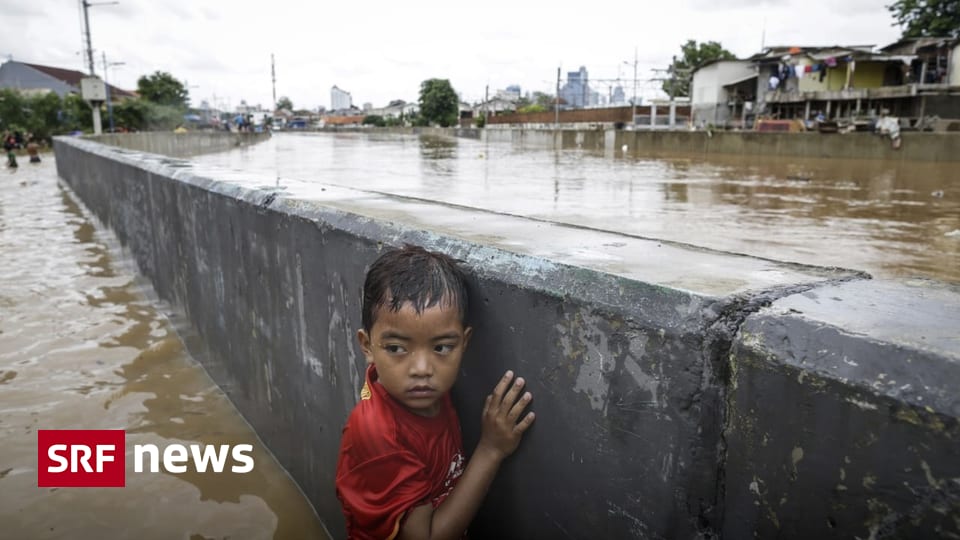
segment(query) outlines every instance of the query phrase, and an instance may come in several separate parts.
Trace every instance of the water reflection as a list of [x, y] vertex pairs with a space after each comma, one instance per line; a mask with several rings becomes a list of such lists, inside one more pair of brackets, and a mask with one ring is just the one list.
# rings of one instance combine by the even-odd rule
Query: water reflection
[[[115, 259], [73, 198], [57, 186], [52, 158], [36, 168], [23, 168], [27, 183], [0, 185], [0, 211], [9, 218], [0, 235], [5, 257], [0, 258], [0, 405], [0, 517], [6, 538], [141, 538], [146, 531], [158, 538], [325, 538], [323, 530], [309, 504], [222, 393], [186, 353], [166, 318], [141, 294], [129, 269], [130, 261]], [[247, 474], [157, 474], [133, 472], [132, 452], [128, 453], [126, 489], [37, 489], [36, 484], [36, 429], [126, 429], [128, 450], [135, 444], [254, 444], [255, 470]]]
[[457, 138], [438, 136], [424, 135], [419, 138], [420, 155], [424, 173], [424, 182], [425, 186], [443, 187], [443, 184], [433, 181], [436, 177], [447, 179], [455, 177], [457, 172], [457, 152], [458, 142]]
[[[331, 184], [433, 200], [641, 236], [668, 240], [781, 260], [865, 270], [879, 277], [922, 276], [960, 282], [960, 236], [948, 236], [960, 226], [960, 165], [954, 163], [920, 163], [861, 160], [788, 158], [768, 156], [681, 155], [654, 157], [616, 151], [610, 158], [602, 148], [603, 133], [563, 134], [563, 151], [554, 150], [552, 133], [517, 133], [496, 135], [504, 142], [458, 139], [454, 149], [430, 137], [353, 134], [279, 135], [257, 147], [260, 159], [239, 156], [236, 151], [194, 158], [196, 165], [216, 171], [242, 162], [248, 174], [281, 175], [305, 184]], [[289, 195], [311, 197], [310, 189], [292, 189]], [[270, 154], [290, 156], [286, 159], [271, 159]]]

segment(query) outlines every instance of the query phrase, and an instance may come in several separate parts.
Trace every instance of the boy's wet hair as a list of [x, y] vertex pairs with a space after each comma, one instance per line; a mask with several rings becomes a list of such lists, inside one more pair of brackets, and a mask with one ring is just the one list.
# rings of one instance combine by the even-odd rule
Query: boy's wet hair
[[405, 244], [402, 248], [392, 249], [384, 253], [370, 266], [365, 279], [362, 303], [362, 323], [365, 330], [371, 332], [377, 310], [383, 306], [396, 313], [407, 301], [412, 304], [417, 314], [442, 302], [458, 309], [461, 322], [466, 326], [466, 316], [468, 308], [468, 299], [465, 274], [459, 265], [459, 261], [442, 253], [428, 251], [419, 246]]

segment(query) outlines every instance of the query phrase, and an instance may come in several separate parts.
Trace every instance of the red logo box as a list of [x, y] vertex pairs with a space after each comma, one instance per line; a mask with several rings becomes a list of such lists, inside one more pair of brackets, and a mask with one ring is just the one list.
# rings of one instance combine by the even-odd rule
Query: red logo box
[[38, 430], [38, 487], [125, 487], [125, 430]]

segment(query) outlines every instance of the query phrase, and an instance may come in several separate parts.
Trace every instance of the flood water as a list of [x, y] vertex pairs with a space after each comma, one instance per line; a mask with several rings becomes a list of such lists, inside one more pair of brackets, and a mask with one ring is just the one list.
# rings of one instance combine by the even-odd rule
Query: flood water
[[[58, 181], [52, 155], [37, 167], [22, 160], [18, 172], [0, 171], [0, 538], [111, 538], [216, 539], [327, 538], [322, 527], [302, 493], [274, 460], [218, 387], [185, 351], [162, 306], [143, 295], [131, 262], [115, 249]], [[126, 488], [37, 488], [37, 429], [126, 429]], [[169, 444], [253, 444], [255, 468], [251, 473], [134, 473], [132, 450], [134, 444], [154, 444], [161, 448]]]
[[227, 152], [192, 158], [196, 164], [224, 170], [219, 178], [254, 186], [275, 183], [296, 196], [307, 197], [322, 184], [344, 186], [436, 201], [786, 261], [863, 270], [877, 277], [925, 277], [960, 283], [960, 163], [931, 163], [751, 156], [700, 156], [644, 157], [616, 150], [588, 151], [574, 147], [555, 150], [549, 145], [526, 145], [461, 138], [363, 133], [278, 134], [268, 142]]

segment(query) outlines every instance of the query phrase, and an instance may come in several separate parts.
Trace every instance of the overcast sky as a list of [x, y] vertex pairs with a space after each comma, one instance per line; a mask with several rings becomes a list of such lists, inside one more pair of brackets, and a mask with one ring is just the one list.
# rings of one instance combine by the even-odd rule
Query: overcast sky
[[[126, 64], [109, 69], [109, 82], [135, 90], [137, 77], [161, 69], [188, 83], [194, 105], [204, 99], [224, 105], [271, 103], [270, 54], [276, 55], [276, 97], [289, 96], [297, 108], [329, 107], [331, 85], [351, 92], [355, 104], [381, 106], [392, 99], [417, 100], [420, 81], [433, 77], [449, 79], [462, 98], [471, 102], [483, 97], [487, 84], [491, 91], [518, 83], [524, 91], [554, 91], [557, 67], [565, 73], [586, 65], [594, 88], [607, 95], [611, 81], [620, 77], [628, 97], [632, 92], [634, 49], [638, 49], [639, 95], [655, 98], [659, 87], [652, 69], [665, 67], [687, 39], [716, 40], [741, 58], [758, 52], [764, 39], [767, 45], [889, 44], [901, 34], [885, 6], [891, 0], [613, 0], [589, 2], [552, 2], [424, 0], [377, 2], [277, 0], [119, 0], [119, 4], [90, 7], [90, 20], [98, 74], [102, 75], [101, 54]], [[0, 0], [0, 57], [85, 71], [80, 0]]]

